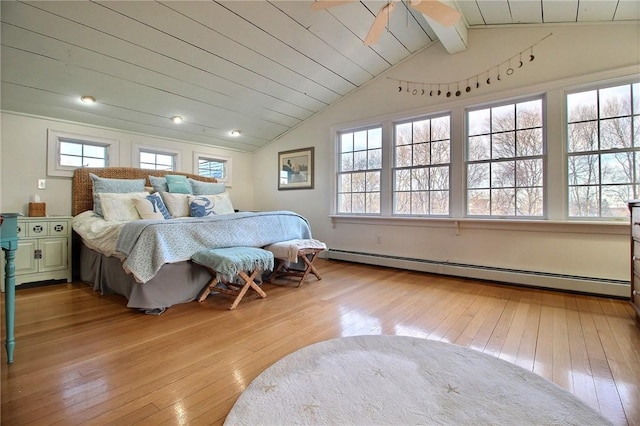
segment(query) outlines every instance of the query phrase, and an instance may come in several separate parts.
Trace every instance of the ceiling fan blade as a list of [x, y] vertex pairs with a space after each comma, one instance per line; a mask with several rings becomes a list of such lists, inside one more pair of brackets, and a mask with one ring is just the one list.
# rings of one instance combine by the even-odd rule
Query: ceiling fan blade
[[329, 8], [333, 7], [338, 6], [356, 1], [357, 0], [318, 0], [311, 4], [311, 9], [315, 11], [328, 9]]
[[365, 46], [369, 46], [377, 42], [389, 19], [389, 18], [395, 7], [395, 2], [390, 2], [383, 6], [379, 11], [374, 20], [364, 41]]
[[457, 10], [444, 4], [437, 0], [411, 0], [410, 3], [413, 8], [436, 21], [442, 25], [447, 27], [452, 26], [460, 19], [461, 15]]

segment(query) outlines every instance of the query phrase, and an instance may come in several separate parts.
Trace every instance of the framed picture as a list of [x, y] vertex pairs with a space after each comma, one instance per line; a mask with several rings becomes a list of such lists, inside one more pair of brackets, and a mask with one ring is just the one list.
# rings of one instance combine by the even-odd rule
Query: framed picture
[[313, 189], [314, 163], [314, 147], [281, 152], [278, 153], [278, 190], [301, 189]]

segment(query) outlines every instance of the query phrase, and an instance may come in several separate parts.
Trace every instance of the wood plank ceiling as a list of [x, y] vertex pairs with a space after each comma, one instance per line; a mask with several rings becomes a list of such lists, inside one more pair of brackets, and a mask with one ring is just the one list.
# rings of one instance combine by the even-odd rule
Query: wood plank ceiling
[[[377, 44], [367, 48], [363, 42], [376, 13], [387, 1], [360, 1], [316, 13], [310, 9], [311, 1], [81, 1], [1, 2], [1, 105], [3, 110], [67, 120], [251, 152], [272, 141], [403, 60], [438, 40], [438, 36], [424, 17], [404, 2], [399, 2], [390, 20], [388, 29]], [[476, 0], [448, 2], [463, 13], [465, 24], [471, 28], [489, 25], [563, 23], [632, 20], [640, 19], [637, 0]], [[78, 101], [81, 95], [93, 95], [98, 101], [90, 107]], [[178, 126], [169, 120], [177, 114], [185, 121]], [[242, 131], [240, 137], [233, 137], [228, 133], [236, 128]]]

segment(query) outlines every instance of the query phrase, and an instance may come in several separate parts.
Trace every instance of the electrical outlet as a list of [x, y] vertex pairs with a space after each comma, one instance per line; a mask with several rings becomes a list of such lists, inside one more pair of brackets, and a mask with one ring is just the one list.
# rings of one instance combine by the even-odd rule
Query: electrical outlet
[[46, 189], [46, 180], [44, 179], [38, 179], [38, 189]]

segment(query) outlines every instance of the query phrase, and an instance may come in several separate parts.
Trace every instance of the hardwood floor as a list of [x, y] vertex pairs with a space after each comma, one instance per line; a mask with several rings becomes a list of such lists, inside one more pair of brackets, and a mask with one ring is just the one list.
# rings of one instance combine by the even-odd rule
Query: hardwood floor
[[640, 425], [640, 330], [634, 325], [631, 309], [627, 301], [515, 287], [441, 276], [319, 259], [316, 264], [324, 279], [317, 281], [313, 278], [301, 288], [265, 284], [266, 300], [247, 295], [235, 311], [228, 311], [229, 297], [212, 294], [202, 305], [195, 302], [172, 307], [160, 316], [148, 316], [125, 307], [124, 297], [100, 295], [82, 282], [17, 290], [15, 362], [8, 366], [3, 348], [1, 371], [1, 421], [6, 425], [45, 424], [127, 425], [132, 424], [221, 424], [239, 395], [260, 372], [287, 354], [312, 343], [336, 337], [363, 334], [394, 334], [415, 336], [454, 343], [507, 360], [552, 381], [571, 392], [618, 425]]

